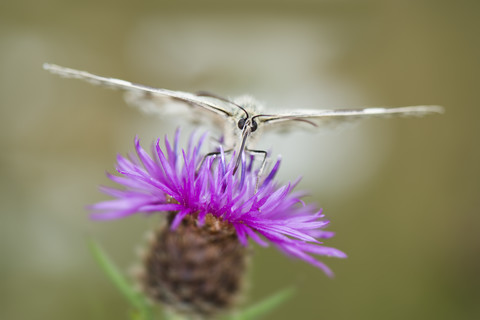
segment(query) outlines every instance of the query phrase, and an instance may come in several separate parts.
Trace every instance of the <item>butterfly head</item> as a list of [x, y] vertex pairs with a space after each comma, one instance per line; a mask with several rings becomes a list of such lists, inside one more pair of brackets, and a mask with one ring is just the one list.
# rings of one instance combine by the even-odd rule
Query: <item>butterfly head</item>
[[252, 97], [248, 95], [244, 95], [236, 98], [232, 104], [236, 106], [239, 112], [236, 115], [236, 126], [242, 131], [242, 136], [247, 135], [256, 131], [259, 127], [260, 123], [257, 118], [259, 109], [261, 108], [261, 104]]
[[247, 114], [246, 116], [241, 118], [237, 123], [238, 128], [244, 132], [247, 130], [251, 131], [249, 132], [254, 132], [257, 130], [258, 126], [258, 125], [254, 118], [252, 118]]

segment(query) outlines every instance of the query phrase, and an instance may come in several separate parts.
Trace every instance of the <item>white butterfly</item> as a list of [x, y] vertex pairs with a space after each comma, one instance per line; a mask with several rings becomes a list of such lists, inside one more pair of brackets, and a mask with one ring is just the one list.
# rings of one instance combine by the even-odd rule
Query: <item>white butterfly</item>
[[252, 152], [263, 153], [266, 159], [266, 151], [248, 149], [247, 140], [252, 140], [252, 136], [259, 136], [261, 131], [271, 128], [281, 127], [287, 130], [291, 128], [291, 124], [295, 122], [305, 123], [317, 127], [328, 121], [336, 120], [344, 121], [359, 118], [365, 118], [375, 116], [385, 117], [397, 115], [402, 116], [421, 116], [429, 114], [442, 113], [444, 108], [437, 106], [413, 106], [394, 108], [371, 108], [324, 110], [299, 110], [276, 113], [264, 112], [262, 106], [250, 96], [243, 96], [230, 100], [206, 92], [192, 93], [155, 88], [118, 79], [99, 76], [86, 72], [45, 63], [42, 68], [64, 77], [81, 79], [94, 84], [127, 91], [126, 97], [127, 102], [148, 111], [159, 113], [164, 113], [167, 108], [165, 98], [173, 99], [174, 101], [181, 102], [191, 107], [191, 113], [196, 121], [200, 118], [213, 120], [223, 130], [225, 147], [231, 151], [237, 148], [236, 169], [239, 165], [241, 157], [246, 150]]

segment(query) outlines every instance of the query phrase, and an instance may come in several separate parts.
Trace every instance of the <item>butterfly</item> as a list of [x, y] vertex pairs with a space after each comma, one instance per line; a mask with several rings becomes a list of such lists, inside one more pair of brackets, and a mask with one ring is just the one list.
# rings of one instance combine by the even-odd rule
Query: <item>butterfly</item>
[[191, 93], [151, 87], [115, 78], [110, 78], [52, 64], [44, 63], [43, 68], [55, 74], [68, 78], [74, 78], [84, 80], [93, 84], [126, 91], [125, 99], [128, 103], [147, 111], [161, 114], [166, 112], [168, 108], [168, 100], [175, 102], [181, 102], [190, 108], [189, 113], [194, 121], [205, 120], [211, 120], [223, 130], [224, 145], [228, 151], [236, 150], [235, 168], [234, 173], [237, 169], [246, 150], [251, 153], [260, 153], [264, 156], [262, 167], [265, 163], [267, 153], [262, 150], [255, 150], [248, 147], [253, 138], [260, 136], [263, 131], [275, 128], [286, 130], [293, 128], [292, 124], [305, 124], [314, 127], [320, 127], [326, 123], [336, 121], [349, 121], [355, 119], [374, 117], [405, 116], [419, 116], [443, 113], [443, 108], [439, 106], [411, 106], [392, 108], [377, 107], [373, 108], [319, 110], [299, 110], [276, 113], [264, 111], [262, 105], [250, 96], [242, 96], [230, 100], [214, 94], [206, 92]]

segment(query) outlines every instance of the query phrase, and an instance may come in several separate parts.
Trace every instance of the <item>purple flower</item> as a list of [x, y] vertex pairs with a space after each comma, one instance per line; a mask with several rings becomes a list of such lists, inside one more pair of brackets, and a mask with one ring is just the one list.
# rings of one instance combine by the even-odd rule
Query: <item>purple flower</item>
[[206, 158], [199, 152], [206, 135], [195, 141], [192, 134], [187, 150], [178, 151], [179, 130], [176, 132], [173, 148], [165, 137], [165, 152], [160, 149], [160, 138], [153, 146], [152, 157], [141, 147], [138, 138], [135, 138], [136, 155], [122, 156], [117, 157], [119, 176], [108, 174], [109, 179], [123, 186], [122, 190], [103, 186], [101, 191], [115, 198], [91, 206], [93, 220], [105, 220], [122, 218], [139, 212], [149, 214], [153, 213], [178, 212], [171, 224], [171, 229], [177, 228], [186, 215], [193, 215], [201, 226], [205, 221], [205, 217], [210, 214], [234, 227], [240, 242], [246, 246], [249, 237], [262, 246], [267, 246], [271, 243], [287, 255], [301, 259], [323, 270], [327, 275], [332, 276], [331, 270], [323, 263], [315, 259], [311, 254], [342, 258], [347, 257], [344, 253], [334, 248], [323, 246], [319, 240], [333, 237], [333, 232], [322, 230], [330, 223], [314, 205], [305, 204], [301, 199], [306, 193], [293, 190], [299, 181], [280, 186], [273, 180], [281, 164], [279, 159], [270, 172], [263, 175], [257, 191], [257, 171], [252, 168], [253, 157], [249, 162], [242, 160], [242, 169], [233, 175], [235, 160], [227, 161], [223, 152], [217, 158], [212, 156]]

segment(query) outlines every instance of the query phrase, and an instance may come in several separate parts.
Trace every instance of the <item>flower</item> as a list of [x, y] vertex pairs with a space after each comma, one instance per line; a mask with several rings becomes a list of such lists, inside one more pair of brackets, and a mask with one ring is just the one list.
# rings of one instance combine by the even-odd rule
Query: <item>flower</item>
[[305, 204], [301, 199], [306, 193], [293, 190], [300, 180], [281, 186], [275, 182], [274, 178], [280, 167], [280, 159], [276, 162], [273, 168], [258, 181], [258, 171], [253, 169], [253, 156], [247, 162], [243, 157], [241, 170], [234, 174], [235, 160], [227, 161], [224, 153], [220, 150], [217, 157], [204, 155], [200, 151], [206, 135], [198, 139], [191, 135], [187, 149], [179, 151], [179, 132], [178, 129], [172, 146], [165, 137], [165, 152], [160, 147], [160, 139], [152, 146], [152, 157], [140, 146], [139, 138], [135, 138], [136, 157], [131, 154], [127, 157], [117, 156], [117, 170], [120, 176], [108, 174], [109, 179], [123, 187], [119, 189], [102, 186], [101, 191], [115, 198], [90, 206], [93, 219], [100, 220], [116, 219], [126, 217], [136, 213], [150, 214], [155, 213], [174, 212], [169, 225], [171, 230], [176, 230], [186, 218], [194, 217], [200, 227], [213, 217], [221, 224], [230, 226], [235, 232], [239, 242], [246, 247], [249, 237], [263, 247], [272, 244], [287, 255], [301, 259], [323, 270], [327, 275], [332, 276], [332, 271], [323, 263], [315, 259], [312, 255], [346, 258], [346, 254], [334, 248], [323, 246], [319, 240], [333, 237], [333, 232], [323, 230], [330, 223], [313, 204]]

